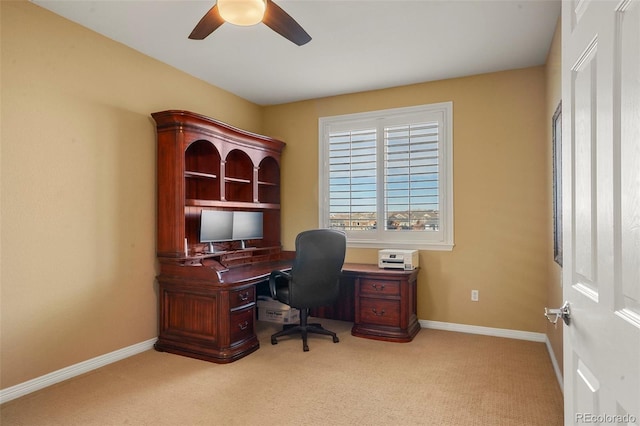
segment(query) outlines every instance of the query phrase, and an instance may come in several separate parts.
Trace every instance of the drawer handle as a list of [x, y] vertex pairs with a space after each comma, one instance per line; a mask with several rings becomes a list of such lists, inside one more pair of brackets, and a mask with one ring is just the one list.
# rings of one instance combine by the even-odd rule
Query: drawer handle
[[384, 284], [379, 285], [377, 284], [372, 284], [372, 287], [376, 290], [380, 291], [384, 290], [385, 286]]
[[247, 292], [240, 294], [239, 295], [240, 300], [243, 301], [247, 301], [249, 298], [249, 293], [247, 290]]
[[244, 323], [239, 323], [238, 325], [241, 330], [246, 330], [249, 324], [248, 321], [244, 321]]
[[379, 316], [383, 316], [385, 314], [385, 310], [383, 308], [380, 313], [378, 313], [376, 308], [372, 308], [372, 313], [373, 311], [374, 315]]

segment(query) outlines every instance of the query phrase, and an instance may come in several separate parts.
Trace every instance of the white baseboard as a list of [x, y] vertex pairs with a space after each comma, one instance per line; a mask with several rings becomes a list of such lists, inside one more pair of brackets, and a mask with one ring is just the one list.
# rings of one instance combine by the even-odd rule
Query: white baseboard
[[546, 334], [507, 329], [503, 329], [462, 324], [450, 323], [426, 320], [419, 320], [421, 327], [442, 330], [500, 337], [539, 342], [545, 343], [550, 358], [561, 390], [563, 392], [563, 377], [558, 364], [549, 340]]
[[554, 351], [548, 338], [546, 338], [545, 342], [555, 373], [561, 390], [564, 395], [563, 379], [562, 371], [561, 373]]
[[80, 375], [101, 367], [151, 349], [158, 338], [154, 338], [149, 340], [105, 354], [53, 372], [14, 386], [0, 390], [0, 404], [4, 403], [28, 394], [52, 385]]
[[492, 336], [539, 342], [544, 342], [548, 339], [544, 333], [529, 332], [517, 330], [493, 328], [489, 327], [460, 324], [426, 320], [418, 320], [422, 328], [427, 328], [475, 334], [487, 335]]

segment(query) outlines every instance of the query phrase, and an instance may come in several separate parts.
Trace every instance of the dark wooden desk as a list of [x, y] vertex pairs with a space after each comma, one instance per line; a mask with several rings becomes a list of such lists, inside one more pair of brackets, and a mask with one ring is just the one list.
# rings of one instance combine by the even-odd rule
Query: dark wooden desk
[[[219, 363], [230, 363], [247, 355], [260, 348], [255, 331], [257, 285], [266, 281], [272, 270], [286, 270], [291, 268], [292, 259], [266, 261], [237, 266], [226, 270], [214, 259], [204, 259], [161, 262], [161, 272], [158, 277], [159, 291], [159, 335], [155, 349]], [[389, 341], [409, 342], [419, 330], [416, 314], [416, 283], [417, 271], [381, 270], [375, 265], [346, 263], [344, 267], [341, 282], [341, 297], [334, 306], [312, 311], [312, 315], [355, 322], [351, 333], [355, 336]]]

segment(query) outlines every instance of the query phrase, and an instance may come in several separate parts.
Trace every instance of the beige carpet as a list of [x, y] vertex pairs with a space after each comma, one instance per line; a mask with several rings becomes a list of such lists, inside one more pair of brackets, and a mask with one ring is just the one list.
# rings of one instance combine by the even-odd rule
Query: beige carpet
[[170, 354], [148, 351], [7, 403], [0, 408], [2, 426], [21, 425], [325, 425], [563, 425], [563, 398], [544, 344], [469, 334], [422, 329], [412, 343], [391, 343], [353, 337], [350, 333], [351, 323], [322, 320], [326, 327], [338, 332], [341, 342], [334, 345], [329, 337], [310, 336], [310, 352], [303, 353], [300, 340], [284, 340], [272, 347], [268, 336], [278, 328], [275, 324], [258, 322], [258, 331], [261, 347], [258, 351], [232, 364], [220, 365]]

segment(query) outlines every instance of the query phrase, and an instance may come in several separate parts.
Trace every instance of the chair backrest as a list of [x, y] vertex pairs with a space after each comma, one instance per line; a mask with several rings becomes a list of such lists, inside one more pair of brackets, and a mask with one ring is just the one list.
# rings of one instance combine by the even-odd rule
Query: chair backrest
[[296, 237], [296, 256], [292, 266], [289, 299], [290, 305], [297, 308], [313, 308], [331, 304], [339, 297], [339, 280], [344, 261], [346, 249], [346, 236], [344, 232], [331, 229], [315, 229], [302, 232]]

